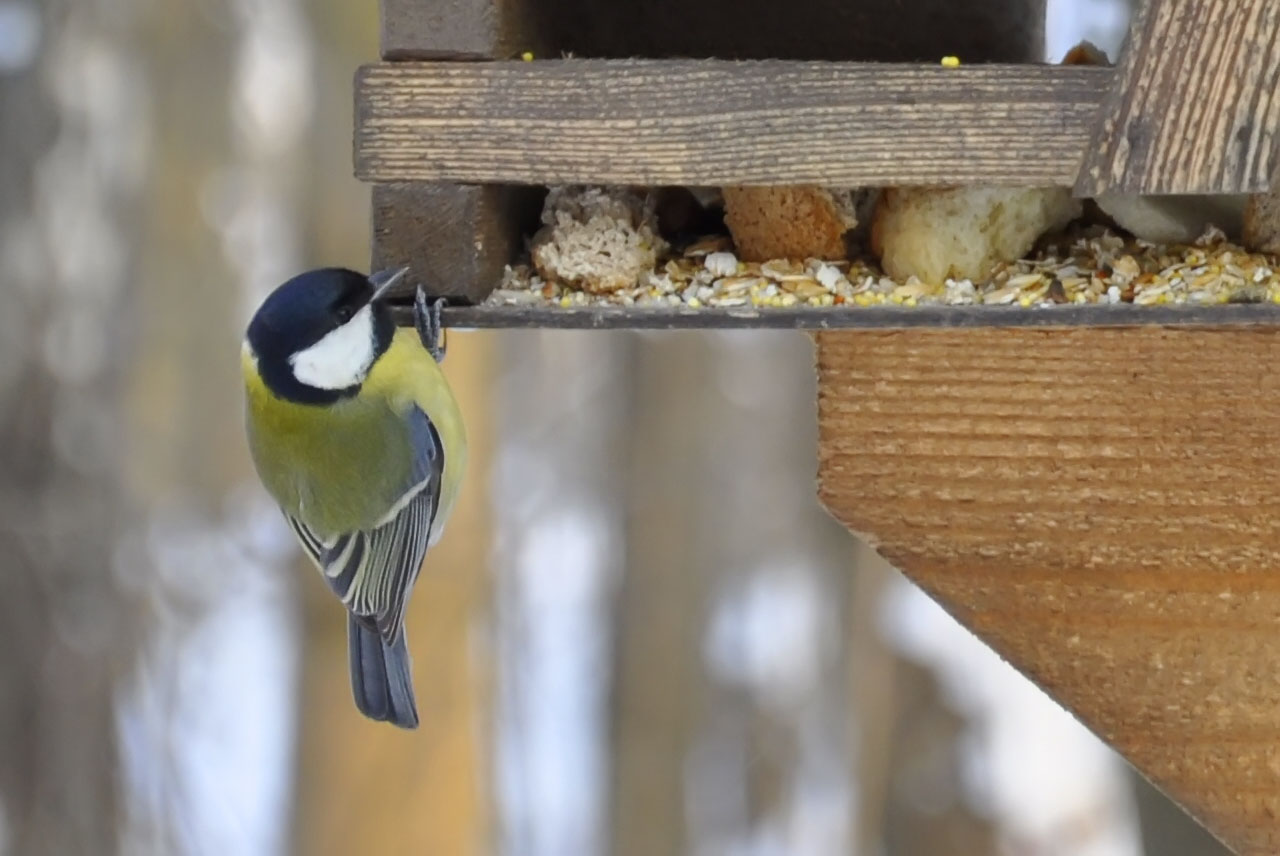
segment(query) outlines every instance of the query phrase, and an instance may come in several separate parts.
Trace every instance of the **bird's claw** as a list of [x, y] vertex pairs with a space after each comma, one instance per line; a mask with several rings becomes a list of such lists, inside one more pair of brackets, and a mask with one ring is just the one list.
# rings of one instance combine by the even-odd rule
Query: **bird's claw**
[[444, 298], [430, 299], [420, 284], [416, 292], [414, 304], [414, 314], [415, 326], [424, 347], [438, 363], [443, 361], [446, 351], [443, 328], [441, 321], [441, 311], [446, 302]]

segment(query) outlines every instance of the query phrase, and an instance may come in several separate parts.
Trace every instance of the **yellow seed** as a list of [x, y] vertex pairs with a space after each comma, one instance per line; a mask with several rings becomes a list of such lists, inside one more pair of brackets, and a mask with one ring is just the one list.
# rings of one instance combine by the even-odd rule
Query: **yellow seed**
[[917, 298], [913, 296], [910, 296], [901, 301], [905, 306], [911, 307], [915, 307], [917, 304]]
[[694, 297], [689, 299], [688, 306], [692, 308], [698, 308], [702, 306], [702, 302], [696, 297]]
[[1018, 299], [1019, 305], [1024, 308], [1027, 308], [1031, 306], [1033, 301], [1030, 297], [1024, 296]]
[[961, 63], [958, 57], [951, 55], [942, 57], [941, 61], [941, 65], [948, 68], [952, 68], [959, 67]]
[[572, 299], [567, 296], [560, 298], [559, 305], [563, 308], [569, 308], [572, 304]]
[[526, 62], [532, 61], [534, 59], [534, 55], [532, 51], [526, 51], [521, 54], [521, 59]]

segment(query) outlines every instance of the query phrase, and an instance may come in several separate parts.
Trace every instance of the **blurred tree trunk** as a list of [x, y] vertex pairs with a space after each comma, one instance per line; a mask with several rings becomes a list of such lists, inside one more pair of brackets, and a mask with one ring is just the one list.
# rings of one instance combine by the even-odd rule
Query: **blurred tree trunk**
[[[137, 188], [115, 186], [89, 169], [107, 142], [90, 136], [85, 115], [90, 106], [67, 89], [83, 85], [85, 68], [76, 63], [75, 36], [95, 27], [104, 11], [91, 4], [50, 3], [22, 7], [40, 19], [34, 35], [44, 50], [28, 68], [0, 73], [0, 151], [0, 243], [4, 248], [4, 271], [0, 278], [0, 585], [0, 622], [6, 640], [0, 654], [0, 851], [31, 856], [118, 852], [120, 827], [119, 754], [114, 704], [118, 678], [129, 669], [134, 652], [134, 601], [120, 589], [111, 562], [117, 536], [129, 519], [114, 445], [121, 439], [121, 349], [137, 234], [120, 228], [94, 231], [92, 218], [102, 216], [130, 224]], [[98, 266], [104, 259], [77, 259], [87, 237], [108, 237], [100, 251], [119, 264]], [[99, 45], [100, 61], [129, 46], [120, 32], [115, 41]]]
[[857, 545], [853, 559], [856, 579], [850, 619], [850, 705], [857, 734], [855, 759], [858, 788], [858, 833], [855, 854], [883, 852], [892, 856], [982, 856], [998, 852], [995, 824], [967, 808], [961, 776], [961, 744], [968, 724], [944, 697], [936, 675], [929, 669], [902, 657], [882, 640], [880, 625], [884, 594], [898, 573], [864, 544]]
[[858, 788], [855, 815], [858, 820], [853, 852], [871, 854], [883, 849], [886, 815], [893, 798], [890, 784], [897, 759], [893, 751], [895, 726], [902, 712], [898, 706], [902, 696], [897, 690], [900, 663], [897, 655], [882, 639], [879, 624], [884, 594], [894, 571], [865, 544], [859, 542], [853, 549], [854, 582], [848, 630], [849, 640], [849, 710], [854, 712], [855, 736], [852, 763]]
[[761, 840], [781, 840], [793, 852], [843, 852], [846, 848], [849, 784], [841, 750], [846, 742], [842, 627], [849, 589], [848, 560], [852, 540], [817, 505], [814, 490], [816, 435], [811, 341], [801, 334], [740, 332], [640, 336], [632, 360], [635, 382], [629, 424], [632, 450], [627, 483], [627, 567], [616, 607], [617, 634], [614, 681], [613, 853], [723, 852]]
[[491, 852], [491, 785], [489, 777], [490, 676], [487, 657], [475, 647], [478, 632], [485, 622], [490, 602], [488, 465], [493, 456], [490, 390], [493, 382], [493, 336], [486, 334], [452, 335], [445, 367], [466, 418], [472, 459], [458, 505], [441, 541], [429, 553], [411, 601], [407, 622], [421, 726], [411, 733], [361, 718], [352, 701], [347, 668], [346, 625], [342, 611], [320, 584], [308, 585], [305, 621], [306, 654], [303, 681], [296, 822], [296, 853], [312, 856], [365, 853], [477, 856]]
[[706, 525], [701, 484], [706, 475], [698, 460], [706, 448], [708, 421], [719, 398], [708, 379], [706, 338], [689, 335], [628, 337], [632, 378], [627, 425], [630, 450], [623, 489], [627, 511], [624, 574], [614, 610], [612, 795], [610, 835], [615, 856], [691, 853], [686, 818], [685, 774], [707, 700], [699, 637], [706, 617], [711, 574], [698, 572], [696, 528]]
[[500, 674], [494, 749], [501, 808], [499, 851], [514, 856], [553, 856], [600, 853], [605, 849], [609, 754], [607, 700], [612, 600], [623, 564], [623, 510], [617, 500], [628, 443], [629, 403], [632, 381], [630, 336], [613, 332], [509, 331], [502, 335], [502, 374], [494, 390], [501, 427], [494, 468], [495, 570], [498, 582], [495, 635]]

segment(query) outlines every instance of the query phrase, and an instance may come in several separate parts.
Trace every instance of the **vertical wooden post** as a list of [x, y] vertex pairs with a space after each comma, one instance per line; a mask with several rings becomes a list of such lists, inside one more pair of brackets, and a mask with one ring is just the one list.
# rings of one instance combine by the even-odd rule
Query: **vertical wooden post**
[[372, 186], [373, 223], [372, 270], [378, 270], [406, 264], [411, 265], [411, 284], [422, 283], [431, 294], [471, 303], [480, 302], [501, 279], [505, 265], [511, 262], [522, 247], [522, 238], [537, 221], [542, 195], [537, 189], [492, 185], [462, 185], [408, 182]]
[[1100, 111], [1076, 184], [1078, 196], [1097, 196], [1109, 191], [1132, 194], [1182, 194], [1263, 192], [1271, 190], [1280, 156], [1280, 100], [1275, 94], [1280, 84], [1280, 7], [1272, 0], [1201, 0], [1191, 4], [1176, 0], [1140, 0], [1109, 96]]
[[[536, 223], [543, 193], [535, 188], [417, 183], [379, 184], [373, 187], [373, 234], [372, 263], [374, 270], [407, 264], [411, 267], [410, 288], [420, 281], [431, 293], [464, 302], [480, 302], [501, 279], [503, 269], [521, 249], [523, 237]], [[533, 25], [533, 0], [382, 0], [381, 54], [385, 60], [440, 59], [476, 60], [509, 58], [525, 50], [544, 49]]]

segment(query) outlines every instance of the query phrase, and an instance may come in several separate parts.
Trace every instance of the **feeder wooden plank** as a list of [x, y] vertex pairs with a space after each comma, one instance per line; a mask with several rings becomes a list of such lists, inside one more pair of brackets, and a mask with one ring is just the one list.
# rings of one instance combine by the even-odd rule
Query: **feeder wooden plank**
[[[542, 195], [530, 188], [485, 187], [409, 182], [376, 185], [372, 190], [373, 270], [410, 265], [412, 281], [426, 283], [433, 293], [477, 303], [483, 299], [522, 246], [523, 236], [536, 225]], [[535, 0], [382, 0], [382, 53], [385, 58], [396, 58], [405, 44], [414, 44], [419, 54], [448, 59], [491, 59], [507, 56], [516, 44], [532, 44], [537, 35], [531, 12]]]
[[372, 193], [373, 217], [372, 271], [409, 264], [411, 271], [409, 281], [427, 283], [434, 295], [478, 302], [486, 298], [493, 284], [501, 280], [504, 266], [513, 260], [523, 248], [523, 236], [536, 226], [543, 194], [529, 187], [454, 185], [409, 182], [374, 185]]
[[967, 184], [1071, 186], [1075, 181], [1092, 122], [1113, 72], [1108, 68], [980, 65], [949, 69], [934, 65], [710, 60], [633, 61], [551, 60], [530, 62], [456, 63], [385, 63], [362, 67], [357, 79], [356, 173], [371, 182], [432, 181], [544, 184], [743, 185], [817, 184], [829, 186]]
[[[826, 329], [991, 328], [1022, 327], [1129, 327], [1152, 326], [1179, 327], [1280, 327], [1280, 307], [1270, 303], [1200, 307], [1175, 306], [1093, 305], [1035, 309], [999, 306], [861, 307], [844, 309], [811, 307], [755, 309], [733, 308], [558, 307], [550, 306], [457, 306], [444, 309], [441, 322], [448, 328], [496, 328], [529, 327], [569, 329], [698, 329], [757, 328], [822, 330]], [[396, 322], [407, 327], [413, 323], [412, 311], [405, 305], [395, 308]]]
[[1225, 330], [1135, 329], [822, 332], [818, 338], [821, 497], [831, 512], [939, 601], [949, 611], [1058, 700], [1242, 855], [1280, 853], [1280, 557], [1280, 459], [1273, 448], [1280, 419], [1280, 375], [1265, 369], [1280, 362], [1280, 330]]
[[1145, 0], [1139, 3], [1115, 78], [1093, 128], [1092, 139], [1075, 186], [1078, 196], [1096, 196], [1108, 190], [1139, 194], [1243, 193], [1268, 191], [1277, 173], [1277, 137], [1280, 131], [1280, 6], [1274, 0]]

